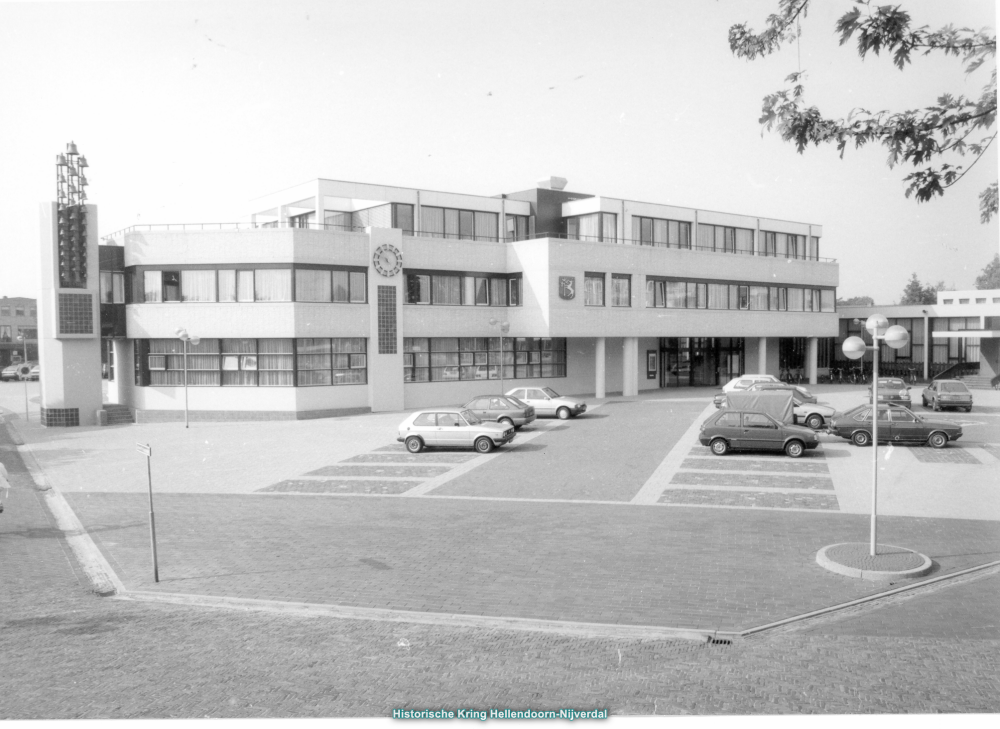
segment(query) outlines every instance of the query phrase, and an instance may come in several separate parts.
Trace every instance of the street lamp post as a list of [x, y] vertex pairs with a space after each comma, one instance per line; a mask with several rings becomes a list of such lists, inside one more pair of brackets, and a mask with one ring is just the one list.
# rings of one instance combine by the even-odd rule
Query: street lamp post
[[872, 335], [873, 345], [869, 346], [859, 337], [850, 337], [843, 342], [842, 349], [845, 355], [852, 360], [862, 358], [867, 350], [873, 351], [872, 408], [872, 440], [873, 456], [872, 497], [870, 535], [870, 556], [875, 556], [877, 552], [877, 486], [878, 464], [878, 385], [879, 341], [884, 341], [891, 348], [898, 349], [906, 346], [909, 340], [909, 333], [901, 326], [889, 326], [886, 318], [879, 314], [872, 314], [865, 323], [865, 327]]
[[[28, 377], [26, 376], [23, 381], [24, 383], [25, 405], [25, 422], [29, 421]], [[24, 361], [26, 367], [28, 362], [27, 339], [23, 333], [19, 333], [17, 336], [17, 340], [23, 343], [24, 353]], [[30, 368], [27, 374], [30, 375]]]
[[200, 342], [200, 337], [189, 335], [186, 329], [182, 328], [178, 328], [175, 333], [183, 343], [184, 381], [184, 401], [185, 423], [185, 428], [189, 428], [188, 393], [188, 378], [187, 353], [188, 341], [196, 347]]
[[510, 325], [508, 321], [501, 321], [492, 317], [488, 322], [494, 326], [499, 325], [500, 331], [500, 353], [499, 357], [500, 361], [499, 366], [500, 394], [504, 394], [503, 376], [504, 362], [504, 335], [509, 333]]

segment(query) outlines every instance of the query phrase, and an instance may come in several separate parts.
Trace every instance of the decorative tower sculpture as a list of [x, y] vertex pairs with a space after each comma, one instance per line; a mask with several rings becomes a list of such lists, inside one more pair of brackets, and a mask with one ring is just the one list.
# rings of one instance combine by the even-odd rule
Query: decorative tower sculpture
[[41, 423], [46, 426], [95, 425], [103, 402], [101, 379], [97, 214], [96, 206], [86, 204], [86, 158], [78, 152], [75, 143], [69, 142], [65, 153], [56, 156], [57, 201], [41, 204], [41, 295], [39, 299], [39, 342], [41, 398]]

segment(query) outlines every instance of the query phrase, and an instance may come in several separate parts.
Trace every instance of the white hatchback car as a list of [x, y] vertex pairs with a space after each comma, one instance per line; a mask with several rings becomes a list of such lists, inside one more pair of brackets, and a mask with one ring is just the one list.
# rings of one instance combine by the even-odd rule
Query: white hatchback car
[[561, 396], [550, 387], [521, 387], [510, 390], [505, 394], [510, 397], [514, 397], [530, 406], [534, 407], [537, 416], [554, 416], [564, 420], [586, 412], [587, 406], [585, 402], [572, 398]]
[[405, 443], [407, 450], [412, 453], [418, 453], [425, 447], [473, 447], [480, 453], [490, 453], [495, 447], [511, 442], [515, 436], [515, 428], [511, 425], [483, 421], [467, 408], [439, 408], [414, 412], [399, 425], [397, 441]]

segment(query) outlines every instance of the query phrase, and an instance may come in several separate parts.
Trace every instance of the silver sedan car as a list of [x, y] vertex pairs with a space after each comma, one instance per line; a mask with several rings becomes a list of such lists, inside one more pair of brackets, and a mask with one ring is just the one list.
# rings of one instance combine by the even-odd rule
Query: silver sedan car
[[405, 443], [407, 450], [412, 453], [418, 453], [426, 447], [470, 447], [481, 453], [490, 453], [495, 447], [511, 442], [515, 436], [515, 428], [511, 425], [483, 421], [467, 408], [439, 408], [414, 412], [399, 425], [397, 441]]
[[562, 396], [549, 387], [520, 387], [508, 391], [506, 395], [517, 399], [533, 407], [538, 416], [554, 416], [564, 420], [584, 413], [587, 409], [586, 403], [580, 400]]

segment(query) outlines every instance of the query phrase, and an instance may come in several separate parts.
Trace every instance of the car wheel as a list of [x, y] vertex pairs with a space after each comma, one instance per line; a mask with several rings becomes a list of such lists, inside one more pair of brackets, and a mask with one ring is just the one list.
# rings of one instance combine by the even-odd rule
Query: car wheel
[[503, 417], [505, 418], [500, 418], [498, 421], [499, 424], [505, 425], [509, 427], [513, 427], [514, 425], [513, 421], [509, 418]]
[[565, 420], [569, 418], [571, 414], [568, 408], [564, 407], [560, 407], [557, 412], [557, 417], [562, 420]]
[[724, 455], [729, 451], [729, 447], [727, 441], [721, 438], [717, 438], [711, 442], [710, 446], [712, 453], [718, 456]]
[[792, 458], [796, 458], [801, 457], [805, 450], [802, 442], [797, 440], [792, 440], [787, 443], [784, 450], [786, 455]]
[[922, 396], [922, 405], [925, 409], [926, 408], [928, 407], [928, 403], [926, 398]]
[[972, 406], [969, 406], [965, 408], [965, 412], [970, 413], [972, 412]]
[[415, 454], [421, 452], [423, 445], [422, 439], [416, 436], [411, 436], [406, 439], [405, 444], [407, 450], [411, 453]]
[[852, 436], [851, 440], [856, 446], [863, 447], [870, 445], [871, 441], [871, 435], [865, 431], [857, 431]]
[[818, 430], [822, 428], [823, 424], [823, 419], [821, 415], [815, 414], [811, 414], [805, 421], [806, 426], [814, 430]]
[[938, 432], [934, 432], [929, 437], [927, 443], [934, 448], [944, 448], [948, 442], [948, 438], [944, 433]]
[[490, 453], [493, 450], [494, 446], [493, 442], [487, 437], [480, 437], [475, 442], [475, 448], [477, 452], [484, 454]]

